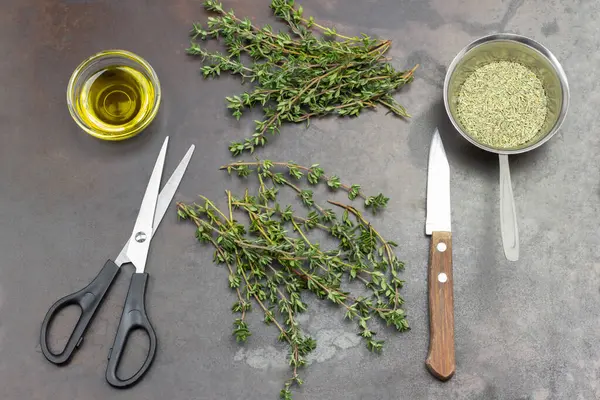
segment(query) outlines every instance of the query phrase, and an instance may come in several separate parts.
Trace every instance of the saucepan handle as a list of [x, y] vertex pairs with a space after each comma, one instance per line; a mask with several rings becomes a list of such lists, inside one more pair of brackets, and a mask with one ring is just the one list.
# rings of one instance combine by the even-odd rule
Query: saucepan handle
[[499, 154], [500, 174], [500, 211], [501, 233], [504, 251], [506, 258], [511, 261], [517, 261], [519, 258], [519, 237], [516, 213], [515, 204], [513, 193], [509, 166], [508, 155]]

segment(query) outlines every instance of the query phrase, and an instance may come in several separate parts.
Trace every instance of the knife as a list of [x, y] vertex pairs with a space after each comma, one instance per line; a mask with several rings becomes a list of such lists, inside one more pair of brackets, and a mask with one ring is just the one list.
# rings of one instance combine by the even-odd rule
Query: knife
[[430, 341], [426, 365], [431, 374], [443, 381], [450, 379], [454, 374], [456, 366], [455, 359], [454, 334], [452, 258], [451, 225], [450, 180], [450, 168], [439, 132], [436, 128], [431, 144], [429, 156], [427, 188], [426, 234], [431, 236], [430, 257], [428, 269], [428, 285], [430, 329]]

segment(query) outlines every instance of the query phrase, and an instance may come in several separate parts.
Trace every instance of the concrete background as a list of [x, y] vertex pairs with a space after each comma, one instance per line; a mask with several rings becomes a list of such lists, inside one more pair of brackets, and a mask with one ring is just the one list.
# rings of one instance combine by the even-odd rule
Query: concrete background
[[[354, 327], [341, 322], [341, 313], [311, 300], [305, 326], [321, 343], [295, 399], [331, 399], [416, 400], [425, 399], [538, 400], [600, 398], [600, 329], [599, 194], [600, 166], [598, 108], [599, 25], [600, 5], [597, 1], [391, 0], [303, 0], [305, 12], [349, 35], [363, 32], [394, 40], [390, 55], [398, 69], [421, 63], [414, 83], [397, 97], [414, 116], [408, 123], [381, 112], [366, 112], [358, 119], [316, 119], [309, 128], [288, 125], [258, 156], [307, 163], [319, 162], [328, 171], [391, 197], [388, 211], [375, 221], [383, 233], [399, 243], [398, 255], [406, 262], [404, 298], [412, 330], [404, 335], [381, 330], [388, 346], [382, 356], [371, 355], [356, 337]], [[0, 384], [2, 400], [66, 399], [275, 399], [288, 370], [283, 361], [285, 349], [274, 340], [274, 332], [254, 320], [255, 334], [243, 348], [232, 340], [230, 306], [233, 301], [224, 269], [213, 266], [211, 250], [195, 243], [192, 226], [177, 221], [174, 209], [169, 212], [154, 239], [149, 262], [148, 312], [159, 337], [158, 357], [146, 378], [131, 390], [115, 391], [104, 380], [105, 359], [117, 326], [131, 268], [121, 275], [71, 365], [61, 369], [47, 362], [39, 351], [39, 326], [53, 301], [86, 285], [109, 257], [115, 257], [131, 229], [152, 165], [165, 135], [172, 136], [165, 170], [169, 175], [191, 143], [198, 147], [175, 200], [192, 201], [199, 193], [222, 200], [224, 189], [240, 186], [217, 169], [230, 160], [226, 144], [252, 133], [252, 116], [237, 122], [225, 111], [224, 96], [242, 91], [238, 80], [228, 77], [206, 82], [198, 75], [199, 61], [184, 55], [190, 23], [207, 19], [200, 1], [4, 0], [0, 4]], [[472, 147], [450, 128], [442, 107], [442, 84], [446, 66], [463, 46], [481, 35], [503, 31], [519, 33], [541, 41], [560, 59], [570, 80], [572, 104], [562, 131], [539, 150], [510, 159], [521, 237], [521, 261], [507, 263], [500, 248], [497, 159]], [[99, 141], [83, 133], [69, 117], [64, 92], [71, 72], [88, 55], [107, 48], [124, 48], [140, 54], [153, 65], [161, 79], [164, 97], [157, 121], [139, 138], [116, 144]], [[424, 235], [426, 168], [429, 142], [436, 125], [441, 131], [452, 170], [452, 187], [457, 373], [447, 384], [436, 381], [423, 367], [428, 343], [426, 273], [429, 239]], [[273, 23], [267, 1], [226, 0], [224, 4], [258, 23]]]

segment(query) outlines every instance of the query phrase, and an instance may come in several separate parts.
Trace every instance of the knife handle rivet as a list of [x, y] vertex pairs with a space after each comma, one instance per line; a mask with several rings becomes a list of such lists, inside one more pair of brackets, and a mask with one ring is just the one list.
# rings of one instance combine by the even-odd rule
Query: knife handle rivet
[[448, 279], [447, 274], [443, 272], [438, 275], [438, 281], [442, 283], [448, 282], [447, 281]]
[[436, 247], [437, 251], [441, 252], [445, 252], [447, 248], [447, 245], [443, 242], [439, 242]]

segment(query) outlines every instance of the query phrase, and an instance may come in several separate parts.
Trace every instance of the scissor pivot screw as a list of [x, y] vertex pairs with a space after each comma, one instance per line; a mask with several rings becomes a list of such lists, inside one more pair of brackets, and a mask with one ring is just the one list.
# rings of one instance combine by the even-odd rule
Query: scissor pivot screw
[[135, 238], [136, 242], [141, 243], [142, 243], [147, 239], [147, 235], [143, 232], [138, 232], [135, 234]]

